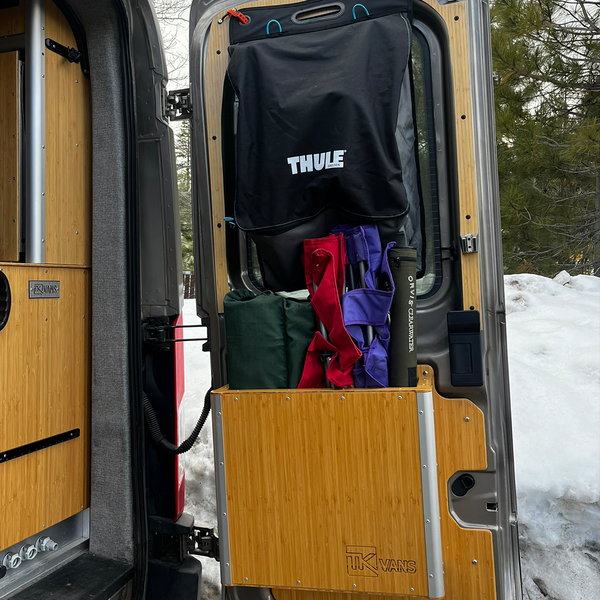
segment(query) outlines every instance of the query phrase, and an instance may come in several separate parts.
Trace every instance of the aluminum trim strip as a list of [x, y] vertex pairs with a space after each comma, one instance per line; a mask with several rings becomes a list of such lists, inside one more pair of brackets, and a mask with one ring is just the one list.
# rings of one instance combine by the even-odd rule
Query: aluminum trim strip
[[9, 547], [0, 549], [0, 564], [7, 553], [19, 553], [22, 547], [29, 544], [36, 545], [37, 540], [42, 537], [49, 537], [59, 545], [56, 551], [39, 552], [34, 559], [25, 561], [16, 569], [8, 571], [0, 581], [0, 598], [4, 598], [23, 587], [27, 586], [68, 562], [87, 549], [89, 533], [89, 509], [85, 509], [69, 518], [43, 530]]
[[45, 0], [30, 0], [26, 3], [25, 12], [26, 29], [25, 38], [27, 60], [25, 106], [27, 130], [26, 153], [26, 231], [25, 242], [26, 262], [32, 264], [41, 264], [45, 262], [45, 214], [46, 210], [45, 193], [45, 160], [46, 156], [45, 129]]
[[440, 598], [444, 596], [444, 579], [438, 482], [437, 471], [437, 459], [435, 435], [435, 424], [432, 392], [417, 393], [417, 402], [422, 482], [423, 512], [426, 548], [428, 594], [428, 598]]
[[224, 440], [222, 416], [222, 399], [221, 395], [212, 395], [213, 444], [214, 448], [215, 472], [217, 507], [217, 516], [219, 540], [221, 579], [222, 584], [232, 584], [231, 573], [228, 521], [226, 485], [225, 469]]

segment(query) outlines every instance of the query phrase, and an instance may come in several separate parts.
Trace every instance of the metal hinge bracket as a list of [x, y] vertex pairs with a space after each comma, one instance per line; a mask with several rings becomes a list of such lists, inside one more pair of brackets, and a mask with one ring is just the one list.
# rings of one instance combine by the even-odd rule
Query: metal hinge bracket
[[190, 119], [192, 115], [192, 110], [190, 92], [189, 88], [170, 91], [163, 90], [163, 117], [172, 121], [176, 121]]
[[478, 252], [478, 234], [467, 234], [461, 237], [461, 248], [463, 253], [471, 253]]
[[219, 553], [219, 539], [215, 534], [213, 528], [194, 527], [193, 531], [188, 541], [188, 550], [190, 554], [198, 555], [216, 559], [218, 561], [220, 560]]

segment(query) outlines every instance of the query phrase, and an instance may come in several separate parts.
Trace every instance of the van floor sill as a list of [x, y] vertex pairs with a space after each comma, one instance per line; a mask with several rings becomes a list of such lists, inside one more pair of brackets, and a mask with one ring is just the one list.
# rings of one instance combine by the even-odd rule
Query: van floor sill
[[132, 578], [134, 569], [133, 564], [118, 562], [86, 553], [81, 555], [61, 568], [40, 579], [32, 585], [10, 596], [11, 600], [108, 600], [116, 593]]

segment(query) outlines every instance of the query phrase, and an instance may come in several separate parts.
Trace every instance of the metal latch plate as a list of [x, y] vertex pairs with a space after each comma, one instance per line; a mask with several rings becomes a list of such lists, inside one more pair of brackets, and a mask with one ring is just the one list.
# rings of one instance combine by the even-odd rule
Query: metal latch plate
[[463, 253], [471, 253], [478, 252], [478, 234], [467, 234], [461, 237], [461, 248]]
[[172, 121], [177, 121], [191, 118], [192, 110], [190, 92], [189, 88], [169, 91], [164, 90], [163, 95], [163, 116]]

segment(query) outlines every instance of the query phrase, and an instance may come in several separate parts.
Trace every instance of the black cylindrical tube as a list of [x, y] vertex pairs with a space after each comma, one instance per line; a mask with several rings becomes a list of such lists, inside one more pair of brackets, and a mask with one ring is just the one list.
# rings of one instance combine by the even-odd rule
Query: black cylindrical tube
[[417, 385], [417, 340], [416, 319], [417, 315], [416, 292], [416, 271], [417, 251], [413, 248], [391, 248], [388, 253], [389, 263], [395, 287], [395, 291], [390, 313], [391, 320], [389, 354], [390, 363], [389, 372], [389, 385], [393, 387], [413, 387]]

